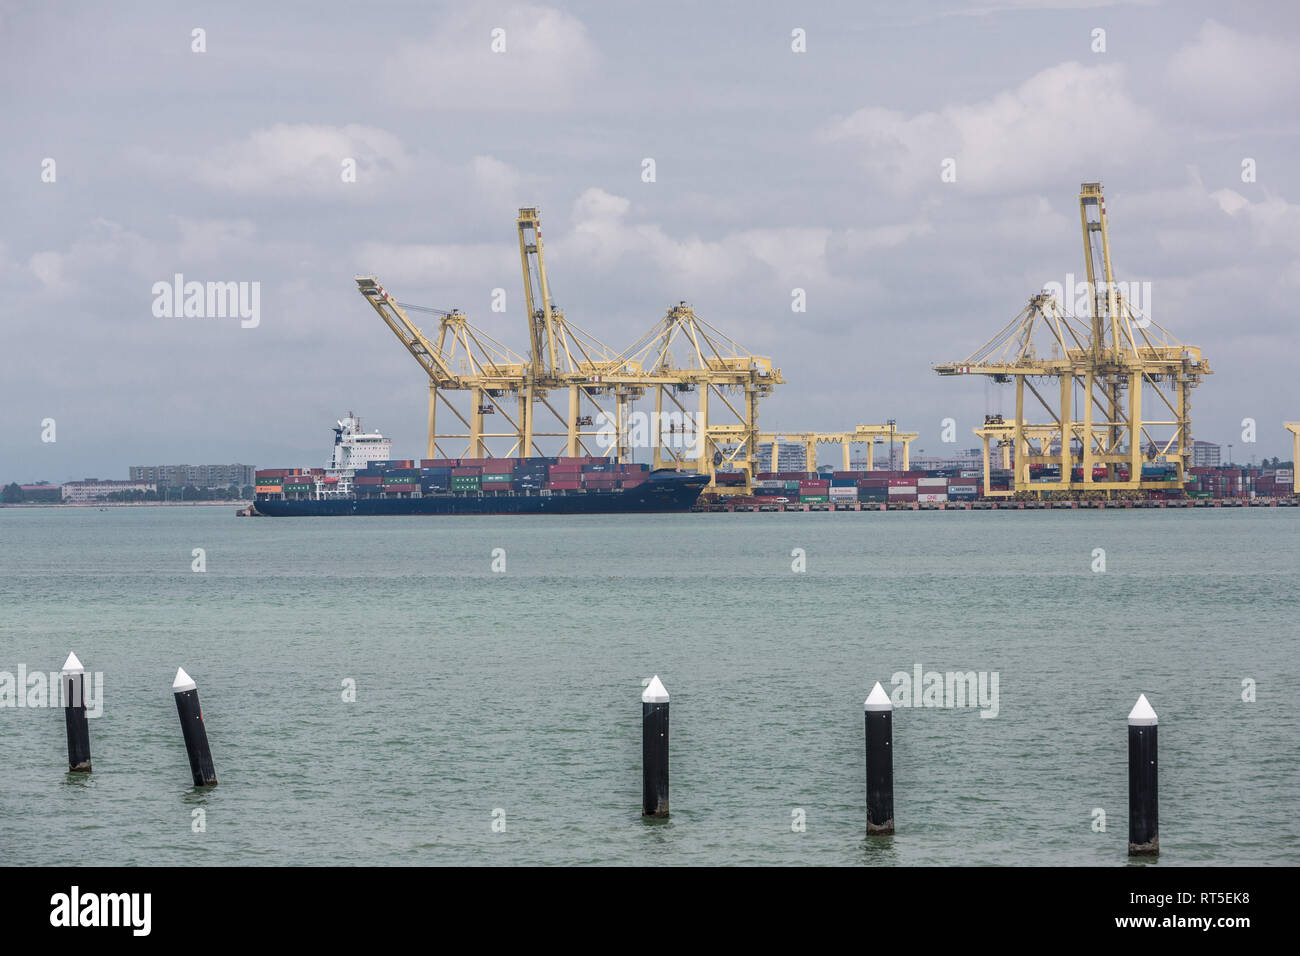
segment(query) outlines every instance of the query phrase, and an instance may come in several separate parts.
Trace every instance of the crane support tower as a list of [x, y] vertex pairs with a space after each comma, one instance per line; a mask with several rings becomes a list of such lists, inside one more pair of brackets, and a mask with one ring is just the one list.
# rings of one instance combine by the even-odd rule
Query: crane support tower
[[[1030, 297], [1028, 305], [987, 343], [966, 359], [932, 366], [939, 375], [985, 375], [1000, 384], [1015, 383], [1015, 413], [1008, 423], [1014, 493], [1103, 492], [1109, 497], [1144, 489], [1182, 489], [1192, 450], [1191, 390], [1211, 371], [1199, 348], [1183, 344], [1135, 307], [1114, 280], [1102, 183], [1081, 183], [1079, 203], [1087, 276], [1089, 317], [1072, 316], [1053, 295], [1043, 291]], [[1026, 405], [1031, 400], [1046, 413], [1046, 421], [1031, 422]], [[1035, 465], [1049, 474], [1059, 466], [1056, 476], [1034, 479]], [[989, 473], [989, 434], [985, 442], [985, 474]]]
[[1300, 494], [1300, 423], [1285, 423], [1284, 427], [1293, 434], [1293, 456], [1292, 460], [1293, 482], [1293, 490], [1296, 494]]

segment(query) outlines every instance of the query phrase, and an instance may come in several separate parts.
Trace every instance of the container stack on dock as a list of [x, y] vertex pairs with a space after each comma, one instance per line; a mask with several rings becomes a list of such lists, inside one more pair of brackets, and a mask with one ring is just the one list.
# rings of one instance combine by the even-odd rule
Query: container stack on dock
[[978, 477], [965, 474], [957, 477], [934, 476], [921, 471], [836, 471], [831, 473], [769, 472], [758, 474], [754, 483], [754, 495], [759, 504], [783, 498], [789, 503], [831, 503], [839, 506], [860, 502], [874, 503], [930, 501], [973, 500], [981, 494], [981, 483]]

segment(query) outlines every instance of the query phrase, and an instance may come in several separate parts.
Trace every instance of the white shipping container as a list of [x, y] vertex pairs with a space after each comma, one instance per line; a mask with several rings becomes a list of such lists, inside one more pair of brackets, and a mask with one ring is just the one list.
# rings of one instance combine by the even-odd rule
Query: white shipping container
[[857, 498], [857, 491], [856, 487], [830, 487], [829, 492], [831, 497]]
[[938, 477], [932, 478], [928, 477], [918, 479], [917, 484], [920, 487], [932, 487], [941, 486], [946, 487], [948, 482], [947, 478]]
[[948, 488], [948, 494], [960, 493], [965, 494], [976, 494], [978, 490], [978, 485], [951, 485]]
[[918, 500], [924, 502], [939, 502], [948, 500], [947, 494], [933, 493], [918, 493]]
[[982, 477], [982, 471], [961, 471], [958, 477], [965, 478], [978, 478]]
[[888, 491], [890, 495], [913, 495], [917, 493], [917, 486], [889, 486]]

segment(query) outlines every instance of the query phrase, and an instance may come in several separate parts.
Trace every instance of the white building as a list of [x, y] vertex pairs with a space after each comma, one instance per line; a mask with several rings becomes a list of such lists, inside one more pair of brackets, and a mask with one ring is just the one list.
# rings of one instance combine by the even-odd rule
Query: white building
[[1193, 442], [1191, 463], [1193, 467], [1218, 467], [1221, 463], [1221, 445], [1199, 440]]
[[803, 444], [795, 442], [777, 441], [777, 467], [772, 469], [772, 442], [765, 442], [758, 445], [756, 472], [804, 472], [806, 467], [806, 449]]
[[81, 481], [68, 482], [61, 485], [62, 500], [73, 502], [85, 502], [98, 500], [116, 492], [132, 491], [151, 492], [156, 491], [156, 485], [152, 483], [129, 481], [88, 479]]

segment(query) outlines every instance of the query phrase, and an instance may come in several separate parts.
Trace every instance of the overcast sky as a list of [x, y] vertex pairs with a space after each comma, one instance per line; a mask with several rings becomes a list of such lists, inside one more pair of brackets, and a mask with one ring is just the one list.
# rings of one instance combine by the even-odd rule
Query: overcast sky
[[[2, 481], [125, 476], [128, 464], [241, 462], [263, 466], [324, 464], [332, 422], [350, 409], [392, 437], [402, 457], [422, 454], [426, 379], [355, 289], [354, 273], [373, 272], [403, 301], [459, 309], [521, 353], [527, 341], [514, 221], [519, 205], [541, 207], [554, 298], [576, 324], [622, 349], [679, 300], [782, 369], [788, 383], [760, 407], [763, 429], [842, 430], [891, 418], [922, 436], [914, 447], [941, 454], [941, 420], [954, 417], [965, 439], [987, 411], [1013, 411], [1012, 392], [977, 379], [939, 379], [930, 365], [973, 353], [1046, 283], [1084, 273], [1076, 197], [1081, 180], [1104, 181], [1117, 279], [1152, 283], [1151, 315], [1184, 342], [1201, 346], [1215, 373], [1193, 395], [1195, 438], [1233, 444], [1236, 459], [1291, 454], [1283, 421], [1300, 419], [1295, 305], [1300, 287], [1300, 189], [1297, 185], [1300, 19], [1293, 4], [1039, 2], [787, 3], [25, 3], [0, 0], [0, 168]], [[260, 282], [260, 325], [244, 329], [238, 319], [156, 317], [152, 286], [179, 273], [194, 281]], [[1240, 442], [1245, 417], [1258, 421], [1258, 444]], [[506, 313], [489, 310], [495, 287], [508, 290]], [[791, 312], [793, 288], [806, 289], [807, 312]], [[357, 182], [342, 182], [341, 161], [356, 159]], [[944, 159], [956, 159], [956, 182], [940, 181]], [[806, 53], [791, 50], [794, 29], [806, 31]], [[506, 52], [490, 50], [496, 27], [505, 29]], [[643, 159], [655, 160], [655, 182], [642, 182]], [[47, 418], [56, 420], [56, 442], [41, 441]]]

